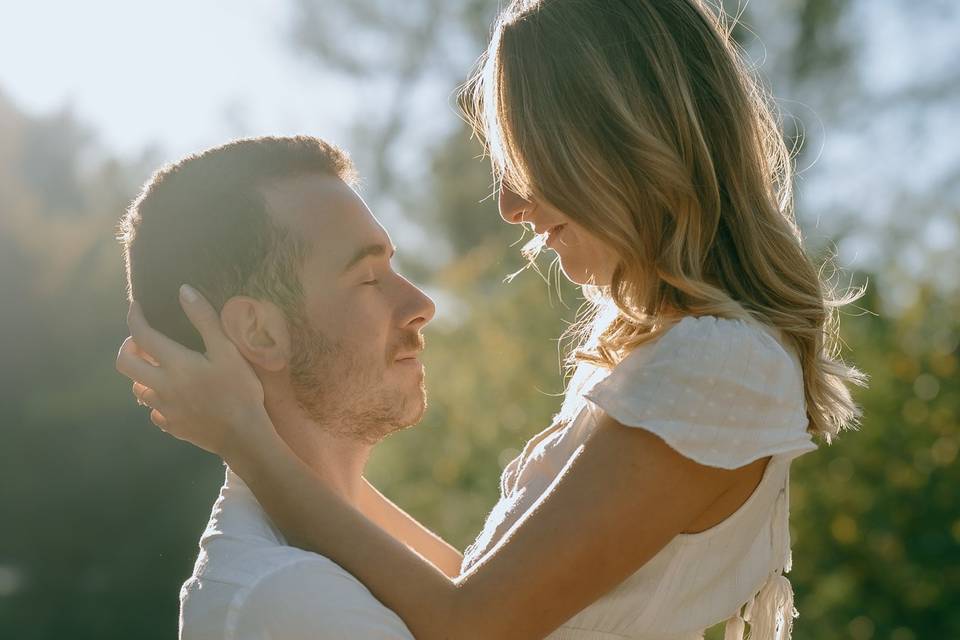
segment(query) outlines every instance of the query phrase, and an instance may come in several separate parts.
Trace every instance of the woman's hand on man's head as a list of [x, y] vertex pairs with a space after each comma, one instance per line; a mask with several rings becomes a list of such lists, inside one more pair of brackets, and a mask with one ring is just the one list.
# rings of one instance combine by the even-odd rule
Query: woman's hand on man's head
[[131, 335], [122, 344], [116, 360], [117, 370], [134, 381], [133, 392], [139, 403], [150, 407], [150, 420], [164, 431], [227, 460], [254, 451], [265, 438], [275, 437], [276, 433], [265, 410], [263, 387], [254, 370], [222, 330], [219, 314], [204, 297], [185, 284], [180, 291], [180, 301], [186, 315], [203, 339], [207, 352], [203, 354], [190, 350], [150, 327], [136, 301], [131, 303], [127, 321]]

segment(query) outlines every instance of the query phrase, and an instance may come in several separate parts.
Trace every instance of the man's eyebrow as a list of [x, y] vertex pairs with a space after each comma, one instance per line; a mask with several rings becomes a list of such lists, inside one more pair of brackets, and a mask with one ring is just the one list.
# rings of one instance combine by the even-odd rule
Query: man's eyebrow
[[[341, 271], [341, 274], [346, 273], [364, 259], [368, 257], [378, 257], [386, 255], [388, 251], [387, 245], [378, 243], [364, 246], [357, 250]], [[392, 258], [396, 251], [395, 247], [390, 247], [388, 256]]]

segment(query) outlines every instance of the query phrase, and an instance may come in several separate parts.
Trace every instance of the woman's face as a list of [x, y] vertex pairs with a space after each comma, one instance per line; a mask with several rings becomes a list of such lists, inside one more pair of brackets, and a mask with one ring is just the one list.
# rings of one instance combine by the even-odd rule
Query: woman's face
[[545, 244], [558, 255], [563, 273], [571, 281], [577, 284], [588, 284], [602, 286], [609, 284], [617, 261], [615, 254], [595, 236], [557, 209], [541, 202], [527, 200], [502, 185], [499, 194], [499, 209], [501, 217], [510, 224], [530, 223], [537, 234], [545, 236]]

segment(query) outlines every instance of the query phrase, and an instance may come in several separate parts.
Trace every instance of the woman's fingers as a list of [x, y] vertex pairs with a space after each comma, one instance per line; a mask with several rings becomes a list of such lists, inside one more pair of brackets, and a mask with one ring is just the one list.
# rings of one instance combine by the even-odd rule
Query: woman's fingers
[[159, 406], [160, 400], [155, 390], [152, 389], [138, 382], [133, 382], [132, 389], [133, 394], [137, 399], [138, 404], [142, 406], [146, 406], [156, 410]]
[[223, 331], [219, 315], [210, 303], [195, 289], [184, 283], [180, 289], [180, 303], [187, 317], [200, 334], [208, 353], [218, 352], [229, 340]]
[[146, 320], [138, 303], [133, 301], [128, 309], [127, 324], [132, 336], [138, 346], [147, 352], [157, 361], [162, 364], [172, 357], [182, 357], [186, 354], [195, 353], [152, 328]]
[[135, 354], [139, 356], [142, 359], [154, 366], [159, 366], [159, 363], [147, 352], [143, 349], [134, 341], [133, 349]]
[[148, 362], [139, 355], [136, 343], [132, 337], [127, 337], [121, 346], [116, 361], [116, 369], [124, 375], [151, 388], [156, 388], [161, 385], [163, 376], [162, 371]]
[[155, 409], [150, 412], [150, 419], [153, 424], [158, 427], [164, 431], [167, 425], [165, 417], [157, 410]]
[[132, 385], [132, 392], [137, 400], [138, 405], [145, 406], [146, 403], [143, 401], [142, 394], [149, 388], [142, 384], [138, 382], [134, 381]]
[[148, 407], [151, 410], [149, 415], [151, 422], [162, 430], [166, 432], [168, 425], [166, 418], [159, 408], [160, 399], [154, 390], [138, 382], [134, 382], [132, 386], [132, 390], [137, 399], [139, 405]]

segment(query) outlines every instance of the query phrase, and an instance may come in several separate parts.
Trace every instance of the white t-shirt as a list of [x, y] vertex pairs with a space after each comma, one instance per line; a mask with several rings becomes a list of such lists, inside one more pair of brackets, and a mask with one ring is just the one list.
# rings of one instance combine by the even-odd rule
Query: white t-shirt
[[[501, 499], [489, 515], [482, 533], [465, 553], [462, 568], [465, 572], [487, 555], [552, 486], [577, 450], [583, 445], [604, 412], [628, 427], [643, 428], [657, 435], [683, 455], [705, 465], [733, 469], [771, 455], [759, 485], [745, 503], [723, 522], [702, 533], [678, 535], [633, 575], [572, 618], [548, 637], [552, 640], [693, 640], [701, 638], [705, 629], [727, 619], [727, 638], [741, 638], [744, 618], [751, 623], [751, 640], [786, 640], [793, 610], [792, 591], [783, 573], [791, 567], [788, 521], [790, 463], [795, 457], [817, 448], [808, 433], [802, 370], [795, 353], [783, 343], [777, 333], [755, 322], [707, 317], [685, 317], [658, 338], [635, 349], [611, 371], [596, 368], [580, 379], [576, 418], [566, 423], [559, 421], [527, 443], [523, 453], [506, 466], [501, 479]], [[590, 535], [590, 522], [577, 521], [585, 536]]]
[[282, 535], [272, 524], [251, 492], [237, 475], [227, 468], [226, 479], [200, 542], [200, 550], [193, 573], [181, 589], [180, 640], [342, 640], [348, 638], [360, 640], [412, 640], [413, 636], [399, 617], [384, 606], [353, 576], [326, 557], [287, 545]]

